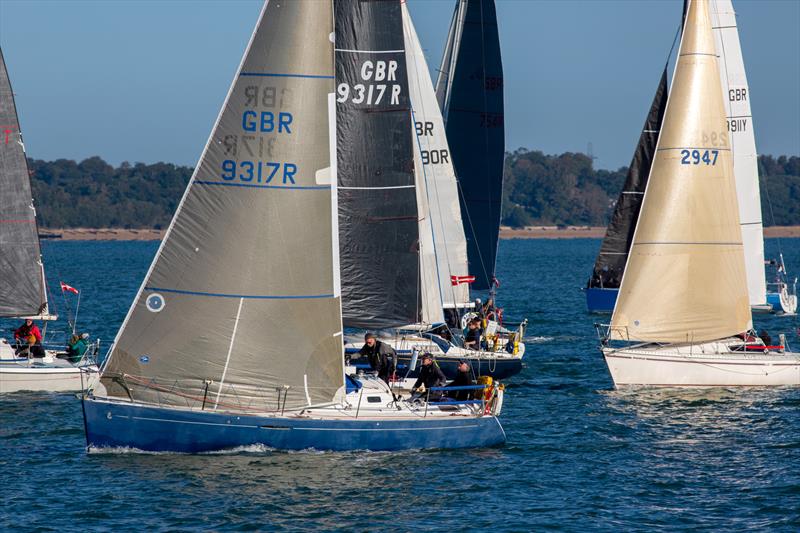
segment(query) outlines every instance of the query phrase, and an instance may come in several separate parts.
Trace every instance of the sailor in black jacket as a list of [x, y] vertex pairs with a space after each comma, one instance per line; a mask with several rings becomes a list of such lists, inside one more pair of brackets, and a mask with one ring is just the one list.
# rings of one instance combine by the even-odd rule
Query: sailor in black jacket
[[[440, 368], [433, 362], [433, 358], [431, 354], [426, 352], [422, 356], [422, 365], [420, 369], [418, 377], [412, 388], [412, 392], [416, 392], [421, 394], [432, 387], [443, 387], [446, 383], [446, 377]], [[430, 399], [439, 398], [443, 395], [439, 390], [429, 394]], [[425, 385], [423, 389], [419, 390], [421, 385]]]
[[365, 344], [359, 351], [359, 357], [366, 356], [372, 369], [377, 372], [379, 377], [388, 383], [396, 368], [396, 352], [392, 347], [378, 340], [373, 332], [365, 334]]

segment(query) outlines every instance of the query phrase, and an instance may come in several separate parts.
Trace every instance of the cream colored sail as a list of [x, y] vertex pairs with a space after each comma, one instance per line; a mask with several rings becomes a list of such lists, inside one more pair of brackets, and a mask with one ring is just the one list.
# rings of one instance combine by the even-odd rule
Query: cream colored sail
[[714, 39], [707, 0], [694, 0], [689, 7], [667, 108], [640, 216], [612, 320], [611, 338], [661, 342], [699, 342], [723, 338], [752, 328], [735, 182]]

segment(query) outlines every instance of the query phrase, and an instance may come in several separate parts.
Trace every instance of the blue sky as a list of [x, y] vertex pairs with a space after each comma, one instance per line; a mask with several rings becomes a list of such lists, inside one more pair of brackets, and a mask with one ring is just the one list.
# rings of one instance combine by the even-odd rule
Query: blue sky
[[[127, 0], [103, 1], [0, 0], [0, 42], [10, 71], [29, 156], [44, 159], [80, 159], [98, 154], [112, 163], [165, 161], [194, 166], [226, 93], [262, 4], [259, 0]], [[585, 151], [591, 141], [598, 168], [614, 168], [627, 165], [680, 18], [682, 0], [498, 0], [498, 12], [505, 70], [507, 149], [526, 147], [550, 153]], [[752, 97], [757, 145], [761, 153], [800, 155], [800, 0], [734, 0]], [[408, 0], [430, 67], [437, 68], [453, 9], [454, 0]]]

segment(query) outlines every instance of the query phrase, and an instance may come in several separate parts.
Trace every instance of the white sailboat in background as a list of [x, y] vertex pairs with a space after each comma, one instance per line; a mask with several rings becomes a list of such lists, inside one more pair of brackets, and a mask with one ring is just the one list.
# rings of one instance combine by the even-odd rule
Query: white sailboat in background
[[772, 283], [766, 283], [763, 228], [757, 154], [750, 101], [751, 93], [747, 80], [734, 9], [731, 0], [710, 0], [710, 14], [713, 27], [720, 74], [722, 95], [725, 106], [729, 137], [733, 156], [733, 167], [735, 176], [750, 303], [753, 311], [773, 311], [793, 315], [797, 310], [796, 280], [791, 284], [787, 277], [782, 255], [777, 259], [765, 263], [775, 265], [777, 279]]
[[[46, 323], [59, 318], [50, 312], [45, 275], [30, 184], [30, 176], [15, 103], [3, 54], [0, 49], [0, 123], [3, 127], [3, 134], [0, 138], [0, 228], [0, 318], [10, 318], [40, 320]], [[81, 391], [96, 376], [97, 368], [93, 359], [98, 344], [91, 345], [82, 358], [76, 362], [70, 362], [62, 351], [41, 348], [40, 353], [30, 348], [19, 351], [4, 338], [0, 338], [0, 393], [22, 391]], [[48, 329], [45, 325], [43, 335], [43, 341]]]
[[[733, 161], [708, 0], [693, 0], [689, 6], [663, 124], [612, 321], [601, 348], [615, 385], [700, 386], [747, 386], [800, 385], [800, 354], [787, 353], [784, 345], [768, 347], [746, 333], [753, 329]], [[620, 347], [610, 345], [608, 341], [623, 341], [628, 344]]]

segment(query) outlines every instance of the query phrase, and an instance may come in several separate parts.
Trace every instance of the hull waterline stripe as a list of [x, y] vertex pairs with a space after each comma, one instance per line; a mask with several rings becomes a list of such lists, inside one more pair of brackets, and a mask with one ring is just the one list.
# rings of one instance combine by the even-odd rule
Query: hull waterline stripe
[[[396, 431], [420, 431], [443, 430], [477, 428], [479, 424], [467, 424], [455, 426], [444, 426], [409, 428], [329, 428], [295, 427], [291, 426], [279, 427], [274, 426], [270, 427], [253, 425], [222, 423], [179, 420], [145, 417], [139, 416], [113, 415], [113, 418], [126, 418], [132, 420], [137, 420], [153, 422], [160, 422], [195, 425], [222, 426], [241, 429], [263, 429], [270, 430], [274, 429], [287, 430], [322, 431], [374, 432], [378, 431], [383, 432]], [[378, 423], [395, 422], [391, 420], [382, 419], [377, 421]], [[332, 422], [345, 423], [349, 421], [340, 419]]]
[[215, 186], [240, 187], [252, 188], [273, 189], [296, 190], [327, 190], [332, 189], [330, 185], [307, 186], [287, 185], [264, 185], [241, 183], [235, 183], [200, 180], [196, 180], [192, 184]]
[[335, 79], [335, 76], [331, 75], [318, 75], [310, 74], [288, 73], [271, 73], [249, 72], [241, 72], [239, 76], [242, 77], [275, 77], [292, 78], [315, 79]]
[[197, 291], [180, 290], [157, 287], [153, 287], [147, 286], [145, 290], [189, 295], [228, 298], [259, 299], [316, 299], [333, 298], [334, 294], [308, 295], [250, 295], [234, 294], [216, 293]]

